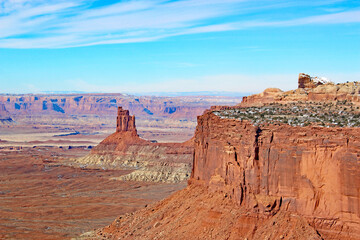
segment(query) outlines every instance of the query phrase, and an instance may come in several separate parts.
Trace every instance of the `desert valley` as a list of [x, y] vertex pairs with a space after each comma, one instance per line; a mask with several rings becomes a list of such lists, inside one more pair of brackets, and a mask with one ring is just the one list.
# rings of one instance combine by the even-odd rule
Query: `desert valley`
[[[0, 239], [67, 239], [77, 236], [86, 231], [109, 224], [117, 215], [132, 212], [185, 187], [187, 179], [191, 173], [192, 149], [189, 144], [173, 148], [192, 137], [196, 126], [196, 116], [212, 105], [223, 104], [235, 105], [241, 101], [241, 97], [213, 97], [209, 96], [185, 97], [140, 97], [118, 94], [89, 94], [85, 95], [2, 95], [0, 104], [1, 108], [0, 115], [0, 203]], [[113, 140], [115, 145], [122, 141], [129, 145], [139, 143], [146, 146], [130, 150], [143, 152], [137, 159], [130, 154], [119, 157], [114, 149], [104, 148], [96, 145], [117, 129], [118, 106], [123, 106], [136, 114], [136, 128], [126, 129], [119, 135], [119, 139], [114, 136]], [[159, 155], [163, 160], [146, 174], [139, 174], [140, 168], [152, 160], [159, 159]], [[124, 111], [123, 119], [129, 117], [129, 112]], [[168, 174], [174, 167], [177, 173]], [[165, 141], [173, 142], [173, 144], [160, 143]], [[133, 161], [123, 166], [124, 161]], [[164, 163], [174, 166], [159, 166]], [[117, 152], [126, 151], [120, 147]], [[179, 150], [180, 154], [169, 152]]]
[[[62, 112], [52, 105], [52, 109], [35, 107], [45, 103], [33, 103], [40, 96], [2, 98], [2, 129], [26, 136], [39, 136], [37, 140], [23, 141], [7, 139], [1, 142], [1, 237], [7, 239], [203, 239], [360, 239], [360, 151], [359, 119], [360, 113], [360, 83], [354, 82], [337, 84], [319, 81], [305, 74], [299, 74], [298, 89], [285, 92], [275, 88], [267, 89], [262, 93], [244, 97], [241, 103], [235, 98], [196, 98], [205, 101], [177, 106], [172, 98], [172, 107], [152, 101], [153, 105], [129, 108], [129, 104], [120, 103], [88, 104], [85, 97], [82, 104], [66, 105], [70, 98], [47, 96], [47, 99], [60, 99]], [[197, 118], [195, 136], [191, 135], [193, 118], [201, 111], [205, 112]], [[54, 119], [50, 123], [36, 122], [40, 115], [42, 119]], [[108, 116], [104, 114], [109, 108], [117, 110], [117, 118], [112, 111]], [[23, 109], [10, 108], [20, 101]], [[79, 114], [75, 114], [75, 107], [80, 107]], [[73, 124], [83, 118], [83, 124]], [[96, 145], [101, 137], [106, 138]], [[105, 137], [112, 130], [116, 132]]]

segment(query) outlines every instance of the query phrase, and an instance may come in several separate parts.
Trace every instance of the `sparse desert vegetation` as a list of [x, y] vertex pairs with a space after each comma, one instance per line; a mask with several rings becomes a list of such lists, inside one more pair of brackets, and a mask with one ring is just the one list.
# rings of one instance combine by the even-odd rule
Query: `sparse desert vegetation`
[[219, 111], [213, 111], [214, 114], [222, 118], [227, 118], [243, 120], [248, 120], [256, 125], [260, 125], [266, 123], [270, 123], [274, 124], [279, 123], [284, 123], [293, 126], [302, 126], [315, 125], [325, 127], [360, 127], [360, 112], [359, 107], [345, 100], [344, 101], [328, 102], [303, 102], [281, 103], [272, 103], [259, 107], [249, 107], [235, 108]]

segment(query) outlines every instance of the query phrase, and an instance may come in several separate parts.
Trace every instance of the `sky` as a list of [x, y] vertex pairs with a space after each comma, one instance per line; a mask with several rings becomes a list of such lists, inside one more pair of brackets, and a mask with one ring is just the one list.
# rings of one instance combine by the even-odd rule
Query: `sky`
[[360, 1], [324, 0], [186, 0], [169, 1], [161, 0], [130, 0], [126, 1], [106, 0], [0, 0], [0, 93], [32, 93], [65, 91], [137, 93], [170, 92], [197, 92], [204, 91], [252, 93], [263, 91], [267, 87], [277, 87], [284, 90], [296, 89], [298, 74], [302, 72], [315, 76], [324, 76], [335, 82], [360, 81]]

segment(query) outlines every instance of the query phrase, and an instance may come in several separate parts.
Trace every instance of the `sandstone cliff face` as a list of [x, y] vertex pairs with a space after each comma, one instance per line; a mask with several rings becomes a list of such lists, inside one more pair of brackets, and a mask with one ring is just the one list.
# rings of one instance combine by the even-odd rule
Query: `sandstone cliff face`
[[209, 187], [212, 191], [221, 191], [228, 195], [240, 206], [244, 206], [253, 212], [272, 215], [282, 209], [304, 216], [321, 234], [325, 239], [332, 238], [346, 237], [350, 239], [360, 239], [360, 128], [354, 128], [292, 127], [288, 125], [270, 125], [254, 126], [250, 122], [219, 118], [209, 111], [199, 118], [195, 136], [195, 152], [191, 182]]
[[182, 182], [190, 177], [193, 148], [193, 141], [190, 140], [184, 143], [154, 143], [140, 138], [137, 134], [135, 123], [135, 116], [130, 116], [128, 110], [124, 110], [119, 106], [117, 120], [117, 131], [105, 139], [98, 145], [94, 147], [89, 155], [82, 158], [77, 159], [76, 163], [83, 167], [92, 167], [110, 169], [131, 169], [135, 171], [127, 175], [120, 177], [121, 180], [150, 181], [159, 182]]

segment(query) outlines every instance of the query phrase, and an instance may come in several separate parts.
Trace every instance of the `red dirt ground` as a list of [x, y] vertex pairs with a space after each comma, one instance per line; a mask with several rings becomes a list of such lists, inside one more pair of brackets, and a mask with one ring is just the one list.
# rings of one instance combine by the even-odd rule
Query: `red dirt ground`
[[143, 208], [147, 204], [157, 201], [184, 187], [186, 184], [162, 184], [135, 182], [127, 182], [110, 180], [111, 177], [117, 177], [130, 171], [115, 171], [93, 170], [67, 167], [59, 164], [66, 158], [85, 155], [89, 151], [77, 148], [68, 150], [51, 147], [42, 147], [40, 148], [24, 148], [19, 150], [6, 148], [0, 149], [0, 239], [67, 239], [111, 223], [117, 216]]

